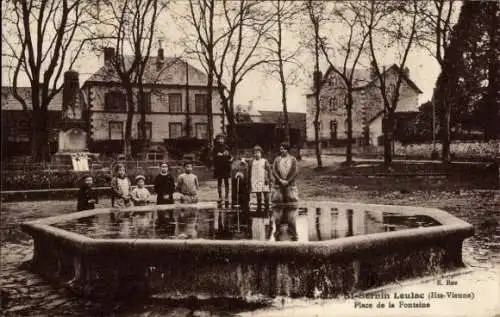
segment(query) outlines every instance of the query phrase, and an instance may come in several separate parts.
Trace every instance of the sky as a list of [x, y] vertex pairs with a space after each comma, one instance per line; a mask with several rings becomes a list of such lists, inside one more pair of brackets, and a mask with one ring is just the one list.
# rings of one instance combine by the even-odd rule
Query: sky
[[[238, 88], [235, 99], [236, 104], [248, 105], [252, 101], [254, 109], [282, 111], [281, 98], [281, 84], [275, 79], [270, 77], [261, 71], [255, 71], [248, 74]], [[431, 98], [435, 82], [440, 71], [439, 64], [426, 50], [416, 47], [411, 51], [407, 61], [407, 66], [410, 72], [410, 77], [423, 92], [418, 99], [420, 104]], [[305, 94], [310, 92], [311, 81], [314, 62], [311, 55], [307, 54], [301, 60], [304, 65], [311, 65], [310, 69], [302, 69], [299, 73], [299, 83], [295, 85], [289, 85], [287, 93], [289, 111], [300, 112], [305, 112], [306, 99]], [[181, 44], [185, 36], [179, 26], [170, 19], [165, 19], [160, 26], [162, 30], [164, 40], [162, 45], [166, 55], [179, 55], [182, 51]], [[73, 68], [80, 73], [80, 80], [81, 84], [95, 71], [103, 65], [103, 56], [98, 52], [93, 52], [81, 57]], [[300, 44], [296, 36], [285, 36], [285, 47], [292, 48]], [[381, 55], [381, 64], [389, 65], [395, 62], [392, 54], [388, 52]], [[2, 87], [11, 85], [6, 69], [2, 66]], [[202, 69], [197, 60], [189, 60], [193, 65]], [[172, 9], [175, 13], [183, 9], [177, 4]], [[328, 36], [332, 37], [343, 32], [343, 30], [337, 30]], [[25, 79], [21, 79], [19, 84], [27, 86], [29, 82]], [[322, 63], [322, 72], [326, 71], [326, 64]], [[159, 47], [155, 42], [154, 51]], [[2, 65], [7, 61], [2, 58]]]

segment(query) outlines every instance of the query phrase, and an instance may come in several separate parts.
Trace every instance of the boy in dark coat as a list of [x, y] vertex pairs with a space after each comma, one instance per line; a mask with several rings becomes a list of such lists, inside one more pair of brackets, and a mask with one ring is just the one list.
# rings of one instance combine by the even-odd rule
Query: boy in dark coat
[[249, 212], [250, 189], [248, 165], [243, 158], [234, 163], [234, 167], [232, 173], [233, 174], [231, 184], [232, 188], [231, 192], [232, 204], [233, 207], [239, 206], [243, 212]]
[[[230, 153], [229, 148], [225, 142], [225, 138], [222, 134], [218, 134], [215, 139], [213, 154], [214, 176], [217, 180], [218, 198], [218, 203], [221, 208], [223, 200], [227, 209], [229, 206], [229, 202], [228, 198], [229, 194], [229, 179], [231, 176], [231, 164], [233, 159]], [[224, 183], [224, 200], [222, 194], [222, 183]]]
[[155, 177], [154, 184], [154, 188], [157, 195], [157, 204], [173, 204], [174, 202], [173, 196], [175, 189], [175, 181], [173, 177], [169, 172], [169, 168], [168, 164], [164, 162], [160, 166], [160, 174]]
[[83, 184], [80, 188], [78, 192], [77, 201], [77, 211], [87, 210], [95, 208], [95, 204], [98, 203], [98, 197], [96, 192], [92, 188], [93, 179], [90, 175], [86, 175], [83, 179]]

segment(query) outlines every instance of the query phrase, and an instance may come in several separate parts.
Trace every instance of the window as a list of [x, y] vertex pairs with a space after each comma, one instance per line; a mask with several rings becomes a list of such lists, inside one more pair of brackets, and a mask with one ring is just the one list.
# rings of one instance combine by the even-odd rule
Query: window
[[195, 97], [195, 112], [198, 113], [207, 113], [208, 99], [208, 95], [206, 94], [196, 94]]
[[169, 112], [182, 112], [182, 96], [183, 95], [175, 93], [177, 94], [169, 94], [168, 96]]
[[138, 103], [139, 101], [138, 108], [138, 110], [139, 114], [143, 105], [145, 108], [145, 112], [147, 113], [151, 113], [151, 93], [149, 92], [143, 92], [143, 97], [142, 99], [143, 103], [142, 105], [138, 99]]
[[[151, 140], [152, 138], [152, 123], [150, 122], [145, 122], [146, 130], [146, 138], [147, 140]], [[138, 134], [137, 132], [138, 139], [142, 139], [142, 134], [141, 123], [140, 120], [137, 124], [137, 128]]]
[[195, 134], [196, 132], [196, 138], [199, 139], [207, 139], [207, 124], [205, 123], [196, 123], [196, 129]]
[[114, 112], [126, 112], [126, 102], [124, 94], [118, 91], [112, 91], [105, 94], [105, 111]]
[[18, 120], [18, 127], [17, 132], [18, 136], [24, 137], [28, 137], [30, 134], [30, 126], [29, 122], [24, 120], [20, 120], [19, 122]]
[[112, 140], [122, 140], [123, 138], [123, 122], [116, 121], [113, 121], [109, 122], [109, 139]]
[[337, 140], [337, 121], [335, 120], [331, 120], [330, 123], [330, 129], [331, 139], [333, 140]]
[[182, 129], [182, 123], [169, 123], [169, 138], [171, 139], [178, 138], [183, 136]]

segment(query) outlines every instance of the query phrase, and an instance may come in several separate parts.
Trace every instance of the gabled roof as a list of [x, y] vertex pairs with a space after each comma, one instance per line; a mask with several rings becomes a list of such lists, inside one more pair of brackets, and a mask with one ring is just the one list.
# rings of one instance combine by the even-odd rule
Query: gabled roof
[[[353, 86], [356, 87], [362, 87], [372, 82], [370, 70], [365, 68], [357, 68], [354, 70], [353, 81]], [[325, 73], [321, 82], [320, 87], [322, 87], [326, 82], [327, 84], [328, 80], [330, 73], [335, 72], [332, 66], [330, 66]], [[347, 76], [350, 76], [352, 72], [352, 68], [347, 68], [346, 70]], [[341, 71], [344, 69], [341, 67], [336, 68]]]
[[[189, 85], [194, 86], [206, 86], [207, 82], [207, 75], [195, 67], [180, 58], [174, 57], [165, 57], [162, 61], [156, 56], [152, 56], [148, 59], [144, 73], [143, 82], [146, 84], [180, 85], [186, 85], [186, 64], [187, 64], [189, 79]], [[100, 69], [89, 77], [84, 84], [84, 85], [91, 82], [96, 83], [115, 83], [120, 84], [121, 82], [118, 76], [111, 65], [103, 65]], [[124, 56], [125, 66], [130, 65], [133, 61], [133, 56], [127, 55]]]
[[[22, 106], [17, 99], [13, 96], [13, 87], [2, 86], [1, 91], [1, 110], [23, 110]], [[62, 88], [59, 93], [54, 96], [48, 107], [49, 111], [62, 111]], [[31, 94], [31, 87], [17, 87], [18, 94], [25, 100], [29, 109], [32, 109]]]
[[[371, 70], [367, 68], [356, 68], [353, 78], [353, 88], [357, 89], [361, 89], [375, 82], [375, 78], [372, 78], [371, 74]], [[407, 76], [403, 73], [403, 78], [409, 86], [420, 94], [423, 93], [413, 81]], [[325, 73], [322, 80], [320, 84], [320, 89], [327, 83], [330, 73], [334, 72], [333, 68], [334, 67], [330, 66]], [[400, 68], [395, 64], [394, 64], [387, 68], [386, 67], [385, 73], [389, 72], [391, 69], [396, 71]], [[350, 75], [353, 69], [347, 69], [347, 74]], [[312, 89], [313, 92], [307, 94], [307, 96], [314, 94], [314, 86]], [[339, 70], [342, 70], [342, 67], [339, 67]]]
[[[403, 74], [403, 78], [409, 86], [415, 90], [420, 94], [422, 94], [423, 93], [413, 81], [404, 73]], [[387, 72], [392, 69], [396, 70], [394, 71], [399, 71], [399, 67], [395, 64], [391, 65], [386, 71]]]

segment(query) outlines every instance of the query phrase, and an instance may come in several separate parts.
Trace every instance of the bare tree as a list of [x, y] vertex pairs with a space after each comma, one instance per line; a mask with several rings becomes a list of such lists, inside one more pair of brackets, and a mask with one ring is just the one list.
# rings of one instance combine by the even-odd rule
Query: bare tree
[[[341, 91], [339, 97], [343, 102], [347, 117], [347, 135], [346, 158], [346, 164], [351, 165], [353, 161], [352, 157], [353, 125], [352, 110], [353, 112], [353, 92], [355, 87], [356, 77], [356, 69], [359, 64], [360, 58], [365, 49], [365, 45], [368, 35], [362, 23], [362, 14], [356, 2], [348, 2], [344, 3], [336, 3], [333, 11], [331, 15], [346, 31], [345, 36], [339, 36], [333, 44], [328, 44], [325, 37], [320, 37], [320, 46], [330, 68], [342, 80], [336, 83], [337, 89]], [[331, 58], [333, 48], [337, 54], [336, 57], [342, 60], [341, 65], [335, 65]]]
[[417, 7], [419, 17], [422, 23], [415, 36], [416, 45], [420, 46], [426, 49], [430, 55], [434, 57], [441, 67], [444, 65], [444, 52], [450, 41], [450, 35], [453, 25], [456, 21], [457, 17], [456, 12], [457, 1], [453, 0], [432, 0], [434, 1], [429, 1], [423, 5]]
[[[384, 141], [384, 165], [389, 166], [392, 162], [392, 143], [395, 120], [395, 114], [399, 101], [401, 85], [405, 77], [404, 70], [410, 50], [415, 41], [415, 37], [418, 26], [418, 8], [419, 2], [415, 0], [409, 2], [389, 1], [391, 2], [372, 0], [368, 3], [363, 5], [367, 12], [364, 21], [368, 34], [368, 38], [371, 60], [371, 64], [379, 85], [380, 95], [382, 99], [384, 107], [384, 119], [382, 124]], [[377, 48], [377, 35], [382, 34], [386, 35], [389, 40], [388, 47], [395, 47], [399, 56], [399, 61], [394, 70], [394, 75], [387, 74], [386, 69], [380, 63], [380, 58], [376, 52], [386, 51]]]
[[[80, 28], [88, 21], [85, 14], [86, 9], [91, 6], [90, 2], [75, 0], [24, 0], [22, 1], [2, 1], [4, 12], [10, 12], [10, 15], [3, 15], [3, 29], [2, 38], [6, 52], [2, 51], [2, 56], [10, 61], [10, 73], [12, 81], [12, 92], [14, 97], [22, 106], [31, 124], [31, 132], [30, 139], [32, 156], [36, 161], [49, 160], [48, 106], [62, 88], [61, 76], [64, 71], [72, 68], [85, 45], [86, 41], [79, 32]], [[30, 95], [26, 96], [20, 93], [19, 82], [23, 75], [29, 79]]]
[[140, 113], [139, 127], [141, 132], [141, 149], [147, 148], [145, 93], [144, 85], [145, 81], [145, 72], [150, 61], [150, 54], [157, 30], [158, 18], [167, 5], [158, 0], [124, 0], [122, 1], [108, 1], [104, 3], [103, 11], [94, 16], [107, 30], [108, 36], [112, 37], [112, 41], [107, 43], [114, 47], [114, 55], [109, 62], [110, 67], [108, 69], [110, 76], [116, 75], [125, 91], [126, 99], [126, 117], [124, 145], [124, 153], [127, 157], [131, 155], [132, 125], [136, 107]]
[[189, 40], [189, 33], [187, 39], [188, 50], [196, 55], [209, 75], [212, 71], [217, 84], [217, 88], [222, 104], [223, 111], [228, 123], [227, 131], [230, 137], [235, 137], [235, 109], [234, 99], [238, 87], [248, 73], [254, 70], [261, 65], [270, 62], [258, 52], [265, 34], [269, 28], [269, 20], [260, 8], [259, 2], [242, 0], [238, 2], [207, 0], [190, 0], [190, 16], [187, 20], [190, 26], [195, 29], [196, 38]]
[[196, 31], [197, 33], [197, 40], [203, 52], [198, 52], [198, 56], [207, 72], [207, 111], [209, 147], [214, 146], [212, 145], [214, 135], [213, 124], [213, 104], [214, 68], [214, 50], [215, 42], [219, 39], [215, 39], [214, 25], [215, 9], [215, 0], [189, 0], [190, 15], [188, 19]]
[[[430, 55], [434, 57], [439, 64], [442, 72], [445, 63], [444, 56], [447, 48], [450, 42], [452, 26], [456, 21], [456, 7], [457, 1], [451, 0], [435, 0], [427, 2], [424, 6], [417, 7], [419, 16], [422, 21], [422, 26], [416, 34], [416, 44], [426, 49]], [[442, 109], [442, 120], [441, 124], [442, 140], [442, 160], [449, 163], [450, 157], [450, 127], [451, 101], [441, 96], [433, 96], [433, 113], [436, 108]], [[433, 126], [433, 135], [435, 132], [435, 126]]]
[[314, 38], [314, 47], [313, 51], [315, 64], [314, 71], [314, 85], [315, 107], [314, 120], [315, 150], [317, 163], [317, 167], [319, 168], [323, 167], [321, 153], [321, 144], [319, 138], [320, 123], [319, 118], [321, 110], [320, 105], [320, 99], [321, 73], [319, 69], [320, 57], [321, 51], [320, 24], [325, 21], [325, 17], [322, 14], [324, 7], [324, 3], [310, 0], [306, 3], [306, 7], [313, 30]]
[[296, 57], [300, 50], [300, 45], [292, 51], [286, 50], [284, 38], [286, 29], [290, 29], [292, 23], [299, 13], [301, 8], [296, 1], [279, 0], [271, 2], [273, 13], [272, 19], [273, 28], [269, 30], [265, 36], [266, 41], [270, 44], [264, 48], [272, 55], [274, 61], [269, 63], [268, 71], [270, 75], [277, 75], [279, 81], [281, 86], [281, 98], [283, 110], [284, 126], [284, 141], [290, 143], [290, 129], [288, 116], [287, 93], [287, 84], [293, 83], [294, 73], [284, 69], [299, 65]]

